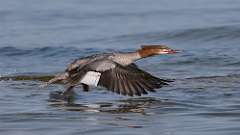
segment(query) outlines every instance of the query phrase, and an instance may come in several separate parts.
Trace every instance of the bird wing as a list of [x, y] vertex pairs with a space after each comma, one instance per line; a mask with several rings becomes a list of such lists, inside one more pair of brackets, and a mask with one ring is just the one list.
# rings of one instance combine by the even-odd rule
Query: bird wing
[[155, 92], [154, 88], [155, 89], [160, 88], [164, 85], [167, 85], [169, 81], [158, 78], [138, 68], [136, 64], [131, 64], [127, 66], [123, 66], [117, 63], [114, 63], [116, 67], [101, 72], [101, 75], [99, 80], [98, 85], [106, 88], [110, 90], [119, 94], [133, 96], [135, 95], [140, 96], [143, 94], [147, 94], [149, 92], [147, 91]]
[[129, 66], [124, 66], [113, 61], [109, 60], [98, 60], [91, 62], [81, 67], [82, 68], [72, 70], [72, 72], [69, 71], [68, 84], [71, 85], [75, 85], [79, 82], [83, 84], [97, 86], [101, 86], [119, 94], [133, 96], [135, 95], [140, 96], [143, 94], [147, 94], [150, 90], [150, 92], [155, 92], [154, 88], [155, 89], [160, 88], [164, 85], [167, 85], [169, 81], [167, 80], [161, 79], [154, 76], [138, 68], [137, 65], [133, 64], [127, 65]]

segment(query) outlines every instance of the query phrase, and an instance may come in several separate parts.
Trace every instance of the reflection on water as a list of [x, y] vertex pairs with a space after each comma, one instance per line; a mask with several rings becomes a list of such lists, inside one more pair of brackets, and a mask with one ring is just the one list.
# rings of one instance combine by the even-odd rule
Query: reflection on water
[[63, 101], [51, 99], [49, 101], [49, 105], [53, 107], [57, 107], [60, 109], [66, 110], [69, 111], [73, 111], [100, 112], [112, 113], [116, 114], [121, 113], [139, 113], [145, 115], [146, 115], [145, 111], [143, 110], [147, 109], [155, 107], [153, 106], [158, 106], [158, 107], [162, 106], [171, 105], [172, 103], [163, 102], [154, 98], [148, 97], [141, 97], [137, 98], [133, 98], [121, 100], [118, 100], [114, 102], [98, 102], [93, 104], [75, 103], [73, 99], [72, 102], [69, 102], [62, 100]]
[[[151, 97], [139, 97], [135, 98], [131, 98], [119, 100], [110, 101], [106, 102], [81, 103], [77, 103], [82, 101], [75, 101], [69, 102], [62, 100], [63, 101], [58, 100], [50, 99], [48, 103], [49, 106], [54, 108], [58, 110], [61, 110], [73, 112], [81, 112], [90, 113], [95, 115], [110, 114], [110, 117], [107, 118], [108, 120], [106, 121], [101, 121], [100, 124], [111, 126], [123, 127], [132, 128], [143, 128], [144, 126], [143, 124], [132, 122], [135, 118], [130, 117], [128, 116], [130, 113], [135, 114], [140, 114], [140, 116], [146, 116], [155, 115], [156, 112], [149, 111], [150, 109], [155, 110], [158, 108], [166, 108], [171, 107], [175, 105], [175, 103], [167, 100], [161, 100]], [[110, 121], [109, 118], [111, 119]]]

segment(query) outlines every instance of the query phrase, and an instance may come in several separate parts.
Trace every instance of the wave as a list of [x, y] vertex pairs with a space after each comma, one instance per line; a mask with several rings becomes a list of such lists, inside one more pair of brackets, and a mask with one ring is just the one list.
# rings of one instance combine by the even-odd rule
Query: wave
[[228, 82], [239, 83], [240, 81], [240, 74], [227, 74], [229, 75], [215, 76], [202, 76], [194, 77], [184, 78], [187, 80], [193, 80], [201, 82], [226, 82], [224, 83]]
[[54, 76], [53, 74], [49, 74], [37, 73], [24, 73], [20, 74], [20, 73], [18, 74], [14, 74], [6, 76], [0, 76], [0, 81], [9, 81], [7, 80], [16, 81], [39, 81], [46, 82], [53, 78]]
[[116, 42], [121, 42], [128, 41], [136, 42], [136, 41], [145, 43], [148, 42], [155, 42], [167, 40], [176, 41], [203, 41], [207, 42], [211, 41], [234, 40], [239, 40], [240, 32], [240, 24], [227, 24], [229, 25], [219, 26], [211, 26], [199, 28], [195, 28], [183, 29], [168, 31], [147, 32], [143, 33], [125, 34], [109, 38], [95, 39], [94, 41]]
[[196, 40], [212, 41], [214, 40], [239, 39], [240, 33], [240, 25], [238, 24], [239, 25], [234, 25], [216, 26], [210, 27], [196, 28], [184, 30], [181, 30], [167, 34], [166, 38], [173, 39], [179, 39]]
[[94, 48], [84, 48], [82, 49], [74, 47], [46, 47], [38, 48], [22, 49], [15, 47], [3, 47], [1, 48], [0, 49], [0, 56], [9, 56], [7, 57], [16, 56], [39, 56], [43, 57], [60, 56], [66, 56], [79, 55], [92, 54], [104, 51], [102, 49]]
[[[128, 42], [128, 44], [132, 42], [149, 43], [157, 43], [161, 42], [165, 40], [171, 41], [175, 41], [180, 42], [180, 41], [189, 42], [193, 41], [195, 42], [200, 40], [205, 42], [212, 41], [220, 41], [225, 40], [229, 42], [235, 40], [239, 40], [240, 34], [240, 24], [234, 24], [236, 25], [215, 26], [211, 27], [195, 28], [185, 29], [181, 30], [165, 31], [150, 32], [130, 34], [117, 35], [117, 36], [101, 38], [87, 39], [83, 42], [92, 43], [90, 42], [111, 43], [113, 42], [116, 43]], [[66, 47], [53, 47], [49, 46], [47, 47], [25, 49], [14, 47], [1, 47], [0, 50], [0, 56], [34, 56], [32, 55], [41, 56], [53, 56], [58, 55], [60, 56], [65, 55], [69, 55], [83, 53], [91, 53], [89, 54], [106, 51], [105, 50], [98, 48], [88, 48]], [[130, 50], [132, 49], [131, 47]]]

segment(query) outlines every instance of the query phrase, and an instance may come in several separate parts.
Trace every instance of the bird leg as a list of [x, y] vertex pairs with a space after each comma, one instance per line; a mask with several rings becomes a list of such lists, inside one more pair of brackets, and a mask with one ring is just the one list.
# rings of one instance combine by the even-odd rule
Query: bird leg
[[62, 92], [63, 91], [58, 91], [50, 92], [49, 98], [50, 96], [50, 101], [56, 101], [60, 100], [60, 101], [64, 100], [68, 102], [72, 102], [74, 99], [74, 94], [75, 94], [73, 90], [73, 88], [76, 86], [70, 85], [72, 86], [68, 86], [66, 90]]
[[88, 92], [89, 90], [89, 86], [85, 84], [82, 83], [83, 90], [84, 92]]
[[66, 90], [62, 93], [64, 100], [68, 100], [68, 101], [72, 98], [74, 97], [74, 92], [73, 88], [76, 86], [72, 85], [69, 85], [71, 86], [68, 86]]

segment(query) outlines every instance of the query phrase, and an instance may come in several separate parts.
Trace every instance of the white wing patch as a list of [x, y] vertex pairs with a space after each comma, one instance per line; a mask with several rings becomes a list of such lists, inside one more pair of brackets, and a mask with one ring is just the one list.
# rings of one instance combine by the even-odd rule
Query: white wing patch
[[89, 85], [97, 86], [98, 83], [101, 75], [101, 73], [92, 71], [88, 71], [90, 72], [87, 72], [80, 82], [84, 84]]

